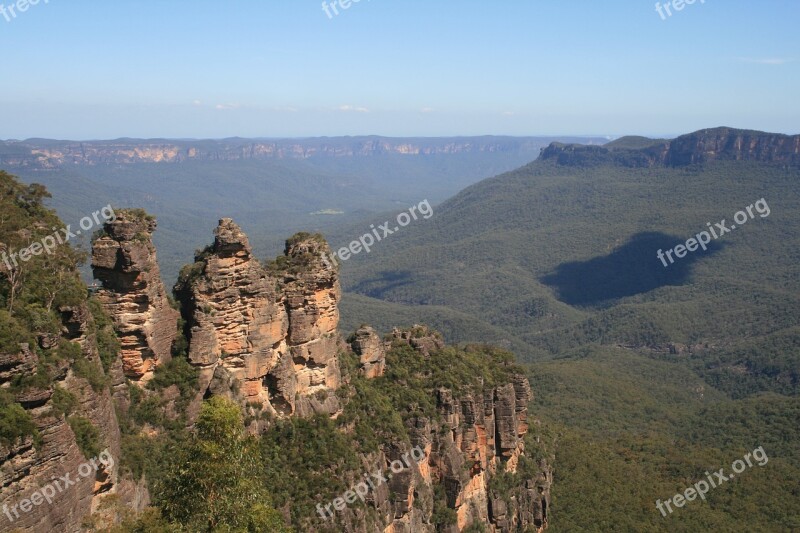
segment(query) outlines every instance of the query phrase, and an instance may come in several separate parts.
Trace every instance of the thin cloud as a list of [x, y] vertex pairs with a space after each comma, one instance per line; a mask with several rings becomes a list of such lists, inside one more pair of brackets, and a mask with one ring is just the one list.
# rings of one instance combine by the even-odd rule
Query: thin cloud
[[214, 109], [221, 110], [234, 110], [239, 108], [240, 104], [233, 103], [230, 103], [226, 104], [217, 104]]
[[368, 113], [369, 109], [365, 107], [361, 107], [349, 105], [342, 105], [335, 109], [344, 112], [351, 112]]

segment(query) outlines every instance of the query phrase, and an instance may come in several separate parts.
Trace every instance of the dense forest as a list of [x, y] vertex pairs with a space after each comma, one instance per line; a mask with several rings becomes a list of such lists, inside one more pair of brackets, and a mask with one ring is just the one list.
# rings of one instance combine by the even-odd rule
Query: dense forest
[[[800, 200], [796, 192], [800, 173], [796, 167], [747, 161], [716, 161], [684, 166], [634, 168], [618, 156], [610, 161], [600, 157], [596, 160], [539, 160], [520, 169], [474, 185], [438, 207], [430, 223], [409, 228], [368, 255], [346, 263], [344, 276], [352, 322], [369, 315], [379, 327], [391, 316], [421, 317], [446, 332], [451, 341], [472, 341], [478, 334], [512, 347], [528, 365], [539, 415], [558, 442], [554, 493], [555, 531], [606, 529], [683, 531], [736, 530], [743, 522], [756, 531], [791, 531], [800, 527], [797, 432], [800, 427], [800, 278], [797, 271]], [[721, 468], [761, 445], [770, 453], [770, 465], [748, 472], [702, 501], [663, 518], [654, 505], [702, 478], [703, 472]], [[763, 198], [770, 209], [768, 216], [758, 216], [666, 269], [656, 256], [658, 249], [668, 250], [725, 218], [729, 226], [735, 214]], [[660, 141], [626, 137], [609, 145], [612, 150], [645, 149]]]

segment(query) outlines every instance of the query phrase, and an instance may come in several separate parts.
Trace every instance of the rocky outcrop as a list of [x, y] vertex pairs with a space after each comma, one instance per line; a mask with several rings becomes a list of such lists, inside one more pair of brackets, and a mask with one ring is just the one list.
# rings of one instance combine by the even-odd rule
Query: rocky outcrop
[[407, 344], [425, 356], [429, 356], [431, 352], [441, 350], [445, 345], [443, 337], [439, 332], [435, 331], [424, 325], [416, 325], [408, 329], [402, 329], [396, 328], [392, 331], [388, 345], [398, 342]]
[[[447, 506], [456, 511], [457, 523], [449, 531], [461, 531], [475, 523], [485, 524], [490, 532], [505, 533], [546, 529], [549, 517], [551, 470], [546, 460], [541, 460], [534, 472], [526, 472], [519, 487], [501, 492], [491, 488], [493, 480], [500, 472], [517, 473], [520, 459], [525, 454], [525, 438], [529, 430], [528, 407], [533, 395], [527, 378], [521, 374], [512, 374], [507, 383], [458, 391], [442, 388], [434, 391], [437, 417], [416, 416], [407, 421], [412, 449], [424, 450], [424, 456], [402, 475], [394, 475], [382, 491], [377, 491], [368, 503], [378, 513], [384, 532], [402, 533], [435, 532], [435, 528], [431, 523], [433, 488], [438, 485], [444, 488]], [[394, 329], [385, 347], [406, 344], [425, 357], [430, 357], [445, 347], [440, 334], [424, 326], [417, 325], [409, 329]], [[376, 471], [386, 471], [394, 460], [409, 452], [403, 445], [387, 444], [379, 455], [364, 459]], [[349, 339], [356, 355], [375, 353], [376, 334], [371, 328], [363, 326]], [[347, 531], [359, 531], [357, 515], [352, 513], [344, 519]]]
[[[38, 355], [23, 344], [19, 354], [0, 354], [3, 371], [0, 375], [0, 387], [14, 392], [14, 397], [32, 418], [38, 433], [38, 442], [30, 435], [9, 445], [0, 445], [0, 505], [4, 511], [0, 516], [0, 529], [4, 531], [79, 531], [84, 518], [99, 507], [104, 498], [112, 495], [135, 510], [147, 503], [146, 491], [134, 502], [131, 482], [122, 480], [119, 475], [120, 433], [109, 389], [104, 387], [96, 390], [83, 375], [88, 371], [102, 375], [95, 337], [90, 326], [92, 318], [85, 305], [61, 309], [62, 331], [57, 340], [77, 343], [84, 361], [83, 372], [77, 372], [72, 360], [62, 360], [55, 370], [52, 383], [45, 385], [27, 386], [11, 385], [15, 379], [28, 376], [39, 362]], [[98, 431], [100, 447], [107, 450], [113, 460], [102, 462], [93, 457], [84, 457], [66, 416], [83, 418]], [[58, 388], [60, 395], [68, 395], [75, 400], [70, 412], [65, 414], [56, 407], [53, 395]], [[55, 489], [50, 503], [33, 494], [49, 485]], [[98, 466], [97, 470], [89, 468], [91, 458]], [[62, 484], [56, 489], [55, 481]]]
[[357, 330], [349, 340], [352, 350], [359, 358], [360, 370], [365, 377], [370, 378], [379, 377], [383, 375], [385, 367], [386, 350], [383, 342], [380, 337], [374, 329], [368, 326], [364, 325]]
[[170, 306], [165, 288], [161, 279], [154, 246], [151, 239], [156, 227], [155, 219], [138, 210], [119, 210], [115, 219], [104, 224], [104, 234], [93, 242], [92, 265], [94, 276], [103, 284], [96, 296], [112, 318], [121, 346], [122, 373], [131, 381], [142, 384], [152, 378], [155, 367], [170, 360], [172, 346], [177, 334], [177, 320], [180, 314]]
[[562, 166], [590, 166], [600, 164], [614, 164], [624, 166], [641, 168], [662, 166], [677, 167], [706, 163], [718, 160], [752, 161], [795, 166], [800, 165], [800, 135], [793, 136], [721, 127], [703, 130], [681, 136], [671, 141], [655, 142], [651, 145], [638, 148], [623, 148], [613, 143], [607, 147], [573, 144], [554, 143], [542, 150], [540, 156], [540, 160], [551, 160]]
[[189, 361], [200, 368], [200, 394], [223, 394], [238, 399], [250, 408], [276, 416], [307, 415], [315, 413], [335, 413], [339, 407], [334, 391], [338, 387], [340, 378], [337, 353], [341, 342], [338, 333], [338, 302], [341, 296], [338, 273], [327, 258], [331, 253], [325, 241], [312, 236], [301, 236], [288, 242], [284, 256], [269, 270], [254, 257], [247, 237], [231, 219], [221, 219], [215, 233], [215, 242], [198, 256], [194, 265], [184, 269], [174, 291], [182, 304], [189, 347]]
[[338, 409], [338, 401], [333, 393], [339, 386], [341, 378], [337, 354], [343, 343], [338, 331], [339, 315], [338, 303], [342, 295], [337, 268], [330, 263], [331, 249], [322, 237], [301, 234], [287, 241], [285, 256], [288, 267], [278, 272], [283, 288], [289, 323], [288, 340], [297, 381], [297, 394], [304, 400], [299, 403], [299, 414], [304, 415], [317, 412], [330, 413]]

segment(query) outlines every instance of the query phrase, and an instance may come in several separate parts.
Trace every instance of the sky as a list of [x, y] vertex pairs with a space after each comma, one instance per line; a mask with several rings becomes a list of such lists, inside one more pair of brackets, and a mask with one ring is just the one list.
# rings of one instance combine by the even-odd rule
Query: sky
[[336, 0], [326, 0], [328, 15], [319, 0], [41, 0], [20, 13], [12, 0], [0, 0], [0, 139], [51, 138], [82, 140], [128, 137], [155, 138], [295, 137], [354, 135], [419, 136], [484, 135], [626, 135], [672, 136], [708, 127], [727, 126], [800, 134], [800, 0], [698, 0], [661, 16], [652, 0], [361, 0], [344, 9]]

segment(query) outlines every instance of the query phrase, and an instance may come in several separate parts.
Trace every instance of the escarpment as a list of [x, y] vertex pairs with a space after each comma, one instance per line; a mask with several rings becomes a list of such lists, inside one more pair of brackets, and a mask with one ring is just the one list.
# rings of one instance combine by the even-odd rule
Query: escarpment
[[667, 141], [655, 141], [649, 146], [634, 148], [624, 147], [626, 138], [620, 139], [606, 146], [554, 143], [541, 151], [540, 159], [553, 161], [562, 166], [590, 166], [598, 164], [614, 164], [628, 167], [641, 168], [664, 166], [679, 167], [716, 161], [751, 161], [792, 166], [800, 165], [800, 135], [792, 136], [722, 127], [702, 130]]
[[138, 210], [118, 210], [115, 220], [105, 223], [102, 235], [94, 240], [92, 252], [92, 266], [94, 275], [103, 285], [96, 295], [112, 318], [121, 346], [122, 367], [125, 377], [134, 382], [144, 384], [152, 378], [155, 367], [170, 360], [172, 344], [176, 339], [178, 312], [170, 306], [165, 288], [161, 279], [154, 246], [151, 241], [152, 235], [156, 228], [155, 219]]
[[[3, 509], [0, 519], [0, 530], [29, 532], [50, 531], [79, 531], [84, 518], [101, 507], [104, 498], [111, 497], [135, 510], [147, 503], [147, 493], [134, 483], [123, 479], [120, 474], [120, 429], [98, 351], [96, 322], [85, 301], [58, 308], [61, 320], [59, 333], [38, 333], [36, 344], [22, 344], [16, 354], [3, 349], [0, 355], [0, 396], [5, 409], [9, 400], [16, 401], [24, 411], [8, 423], [19, 426], [25, 417], [30, 420], [30, 432], [11, 442], [0, 439], [0, 505]], [[96, 458], [103, 451], [105, 462]], [[113, 367], [108, 372], [113, 375], [115, 371]]]
[[[537, 462], [529, 459], [524, 472], [518, 472], [521, 458], [525, 455], [525, 438], [529, 431], [528, 406], [533, 396], [527, 378], [516, 371], [510, 371], [507, 378], [491, 384], [481, 379], [479, 385], [459, 390], [439, 386], [435, 391], [436, 417], [423, 416], [411, 418], [411, 443], [425, 450], [425, 457], [420, 466], [420, 473], [429, 485], [443, 486], [448, 508], [455, 509], [457, 518], [454, 531], [460, 531], [472, 524], [481, 523], [498, 532], [524, 531], [531, 527], [540, 532], [548, 525], [549, 491], [552, 479], [547, 460], [543, 458]], [[421, 325], [407, 330], [394, 329], [387, 344], [395, 347], [406, 344], [425, 358], [430, 358], [445, 347], [440, 334]], [[501, 474], [519, 474], [522, 484], [512, 493], [502, 494], [492, 488], [492, 482]], [[402, 519], [391, 531], [417, 531], [404, 528]], [[401, 357], [395, 364], [404, 364]]]
[[251, 408], [277, 416], [306, 415], [317, 413], [333, 414], [339, 408], [334, 392], [340, 379], [336, 352], [341, 341], [338, 334], [338, 301], [341, 295], [337, 272], [326, 258], [331, 253], [326, 243], [318, 237], [301, 236], [287, 243], [285, 254], [268, 269], [254, 257], [247, 237], [231, 219], [222, 219], [215, 231], [215, 242], [197, 255], [195, 263], [182, 271], [175, 292], [182, 305], [189, 347], [188, 360], [200, 369], [200, 394], [222, 394], [239, 399]]
[[[247, 236], [232, 219], [222, 219], [214, 231], [214, 242], [197, 253], [193, 264], [185, 266], [174, 289], [187, 346], [182, 356], [199, 373], [186, 420], [191, 425], [198, 404], [210, 396], [226, 396], [242, 406], [250, 432], [266, 436], [277, 426], [327, 418], [351, 448], [346, 452], [359, 466], [340, 475], [349, 484], [357, 484], [367, 473], [392, 471], [393, 475], [372, 488], [359, 505], [329, 509], [324, 517], [311, 512], [294, 525], [300, 530], [391, 533], [458, 532], [480, 523], [490, 532], [542, 531], [549, 522], [551, 472], [548, 453], [532, 449], [528, 405], [533, 397], [527, 378], [511, 362], [510, 354], [485, 346], [448, 347], [440, 334], [423, 326], [394, 330], [384, 338], [365, 324], [345, 341], [338, 332], [340, 291], [339, 273], [326, 242], [320, 235], [298, 234], [288, 240], [283, 254], [267, 264], [255, 258]], [[164, 361], [165, 339], [151, 334], [129, 335], [152, 343], [125, 341], [131, 323], [138, 326], [133, 333], [146, 332], [147, 314], [154, 299], [144, 289], [158, 284], [146, 274], [158, 271], [150, 238], [155, 223], [144, 218], [133, 222], [124, 215], [95, 242], [94, 266], [104, 283], [101, 300], [113, 318], [123, 344], [121, 359], [129, 380], [142, 385], [141, 361]], [[395, 473], [391, 465], [416, 450], [418, 455], [407, 467]], [[309, 495], [298, 493], [279, 505], [296, 506]], [[160, 316], [174, 327], [175, 316], [166, 312]], [[309, 504], [326, 503], [322, 492]], [[301, 464], [293, 475], [303, 475]]]

